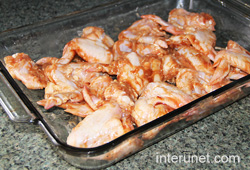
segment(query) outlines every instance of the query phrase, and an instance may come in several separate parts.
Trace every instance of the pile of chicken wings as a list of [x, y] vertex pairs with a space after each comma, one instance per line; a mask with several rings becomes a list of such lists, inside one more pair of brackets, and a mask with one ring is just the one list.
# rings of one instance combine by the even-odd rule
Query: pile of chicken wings
[[[67, 143], [72, 146], [86, 148], [95, 147], [106, 143], [128, 132], [176, 109], [200, 97], [250, 73], [250, 53], [236, 42], [229, 40], [227, 46], [218, 51], [215, 50], [216, 41], [215, 30], [215, 22], [212, 16], [206, 13], [199, 13], [189, 12], [181, 8], [171, 10], [167, 19], [154, 15], [142, 15], [140, 20], [135, 21], [132, 25], [118, 34], [118, 39], [115, 43], [100, 27], [87, 27], [82, 30], [82, 35], [73, 39], [66, 44], [61, 57], [44, 57], [34, 62], [26, 53], [17, 53], [4, 58], [7, 69], [13, 78], [21, 81], [28, 89], [45, 89], [44, 99], [36, 102], [46, 109], [57, 107], [63, 108], [68, 113], [85, 118], [72, 130], [67, 139]], [[151, 139], [159, 132], [160, 128], [145, 133], [144, 139]]]

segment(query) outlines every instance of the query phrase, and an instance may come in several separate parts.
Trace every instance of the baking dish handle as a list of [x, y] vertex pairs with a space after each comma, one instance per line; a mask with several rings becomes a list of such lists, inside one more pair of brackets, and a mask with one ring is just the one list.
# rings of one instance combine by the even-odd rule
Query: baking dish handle
[[25, 100], [20, 96], [25, 96], [19, 87], [14, 80], [10, 75], [6, 69], [1, 61], [0, 62], [0, 103], [7, 114], [11, 120], [17, 122], [30, 123], [35, 122], [36, 118], [36, 116], [29, 110], [27, 106], [23, 100]]

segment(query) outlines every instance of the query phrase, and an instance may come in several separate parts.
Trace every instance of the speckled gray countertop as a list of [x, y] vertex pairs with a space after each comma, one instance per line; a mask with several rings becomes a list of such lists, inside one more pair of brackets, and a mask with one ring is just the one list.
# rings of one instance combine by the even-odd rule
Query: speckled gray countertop
[[[107, 169], [185, 169], [189, 168], [196, 169], [250, 169], [250, 95], [239, 101], [185, 129], [154, 145], [125, 159]], [[30, 124], [24, 124], [12, 122], [8, 117], [2, 107], [0, 107], [0, 169], [61, 169], [59, 170], [77, 169], [65, 161], [57, 153], [55, 147], [50, 141], [46, 135], [38, 126]], [[90, 8], [101, 3], [110, 2], [107, 0], [104, 1], [92, 0], [82, 2], [78, 0], [66, 1], [67, 0], [53, 1], [47, 0], [43, 1], [23, 0], [24, 1], [4, 0], [0, 0], [0, 31], [30, 24], [83, 9]], [[177, 163], [157, 163], [156, 158], [160, 155], [208, 155], [211, 157], [218, 155], [226, 159], [226, 156], [235, 155], [240, 156], [240, 162], [232, 163], [210, 163], [206, 162], [202, 163], [189, 163], [185, 162]]]

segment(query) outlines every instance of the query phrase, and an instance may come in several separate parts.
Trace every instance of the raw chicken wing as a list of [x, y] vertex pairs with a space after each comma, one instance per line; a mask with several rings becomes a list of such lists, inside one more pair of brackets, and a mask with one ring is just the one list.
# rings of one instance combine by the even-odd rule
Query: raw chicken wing
[[[132, 115], [133, 119], [137, 126], [141, 126], [155, 119], [168, 113], [173, 110], [178, 108], [192, 101], [194, 99], [193, 98], [176, 87], [167, 83], [163, 82], [150, 82], [146, 87], [142, 93], [139, 99], [136, 101], [134, 109], [132, 113]], [[150, 139], [154, 137], [165, 125], [163, 125], [158, 128], [151, 130], [143, 135], [144, 140], [145, 139]]]
[[[214, 67], [216, 67], [216, 69], [212, 79], [210, 83], [213, 84], [220, 82], [222, 80], [228, 76], [231, 70], [230, 67], [232, 67], [237, 68], [246, 73], [250, 74], [250, 53], [245, 49], [235, 42], [233, 41], [229, 41], [226, 49], [219, 51], [215, 58]], [[244, 73], [237, 71], [236, 73], [235, 70], [236, 69], [233, 69], [235, 74], [232, 74], [235, 76], [229, 75], [235, 79], [242, 78], [240, 77], [244, 76]]]
[[84, 119], [74, 128], [72, 130], [67, 139], [67, 144], [71, 145], [72, 146], [83, 148], [89, 148], [99, 146], [103, 144], [107, 143], [118, 137], [131, 130], [132, 129], [124, 129], [122, 122], [121, 123], [122, 113], [120, 108], [118, 104], [112, 103], [106, 103], [101, 107], [90, 115], [89, 115]]
[[43, 70], [36, 65], [34, 61], [32, 61], [30, 57], [26, 54], [22, 53], [17, 53], [11, 56], [7, 56], [4, 58], [5, 64], [6, 62], [6, 67], [12, 77], [18, 80], [22, 81], [23, 84], [29, 89], [42, 89], [46, 87], [47, 83], [48, 80], [44, 74]]

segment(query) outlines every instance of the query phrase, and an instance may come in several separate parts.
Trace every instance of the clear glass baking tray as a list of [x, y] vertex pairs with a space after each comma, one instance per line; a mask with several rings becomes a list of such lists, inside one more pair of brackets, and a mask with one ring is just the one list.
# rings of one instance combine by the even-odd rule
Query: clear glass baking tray
[[[198, 99], [155, 120], [133, 130], [118, 138], [108, 143], [98, 147], [92, 148], [76, 148], [66, 144], [66, 140], [68, 135], [71, 130], [81, 119], [75, 116], [69, 114], [58, 108], [47, 110], [36, 104], [37, 101], [42, 99], [44, 94], [44, 90], [28, 90], [23, 84], [18, 81], [13, 80], [4, 66], [3, 57], [19, 52], [23, 52], [29, 54], [33, 60], [48, 56], [61, 57], [62, 51], [65, 44], [72, 39], [86, 26], [96, 26], [104, 28], [105, 32], [115, 40], [120, 32], [125, 29], [135, 21], [140, 19], [140, 15], [149, 14], [155, 14], [166, 19], [170, 10], [181, 7], [190, 11], [199, 12], [205, 12], [211, 14], [214, 18], [216, 22], [217, 47], [226, 47], [228, 40], [234, 40], [248, 50], [250, 49], [250, 25], [249, 8], [238, 3], [239, 1], [217, 0], [147, 0], [141, 1], [137, 0], [131, 1], [125, 0], [113, 3], [86, 11], [58, 18], [52, 21], [43, 22], [38, 24], [0, 33], [0, 53], [1, 57], [0, 87], [0, 102], [11, 120], [18, 122], [27, 122], [39, 124], [55, 145], [59, 147], [59, 151], [68, 162], [78, 167], [89, 169], [94, 169], [106, 167], [167, 137], [228, 105], [250, 93], [250, 75], [246, 76], [223, 87]], [[151, 130], [156, 130], [164, 124], [164, 128], [152, 139], [146, 139], [142, 137]]]

